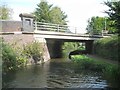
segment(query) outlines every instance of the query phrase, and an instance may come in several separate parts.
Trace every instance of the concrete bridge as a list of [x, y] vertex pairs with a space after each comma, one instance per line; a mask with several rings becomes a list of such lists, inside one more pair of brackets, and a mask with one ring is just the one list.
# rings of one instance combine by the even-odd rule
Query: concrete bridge
[[[16, 41], [20, 43], [25, 44], [34, 41], [38, 41], [42, 43], [43, 43], [44, 54], [45, 59], [55, 58], [59, 58], [62, 57], [62, 46], [64, 42], [84, 42], [85, 44], [85, 49], [86, 53], [92, 53], [93, 44], [94, 40], [96, 40], [100, 38], [106, 37], [107, 36], [96, 35], [80, 34], [77, 33], [75, 28], [75, 32], [74, 33], [70, 31], [70, 26], [65, 25], [61, 25], [48, 23], [37, 22], [33, 22], [33, 19], [32, 19], [26, 18], [28, 19], [21, 19], [24, 20], [28, 20], [26, 21], [22, 21], [20, 25], [19, 30], [17, 31], [12, 30], [12, 32], [9, 32], [9, 30], [5, 30], [5, 33], [4, 30], [1, 30], [0, 35], [1, 33], [2, 37], [5, 41], [10, 43]], [[4, 26], [1, 28], [8, 27], [6, 28], [10, 29], [12, 28], [8, 28], [9, 26], [8, 24], [3, 24], [6, 22], [4, 21], [5, 22], [1, 25]], [[13, 30], [14, 29], [13, 25], [14, 26], [15, 22], [11, 25]], [[12, 22], [8, 23], [11, 24], [12, 24]], [[16, 28], [16, 25], [15, 26]]]
[[97, 39], [105, 37], [106, 36], [100, 35], [96, 35], [82, 34], [78, 34], [76, 30], [76, 28], [71, 28], [74, 29], [75, 32], [74, 33], [70, 31], [71, 26], [70, 28], [70, 26], [62, 25], [47, 23], [35, 22], [34, 25], [34, 30], [35, 28], [34, 34], [34, 38], [39, 41], [40, 38], [44, 38], [45, 39], [45, 43], [47, 44], [48, 49], [50, 53], [50, 57], [53, 58], [58, 58], [62, 57], [62, 46], [64, 42], [84, 42], [85, 44], [85, 52], [90, 54], [91, 53], [92, 53], [93, 44], [94, 40], [98, 40]]
[[27, 43], [34, 41], [37, 41], [43, 43], [44, 45], [43, 47], [45, 52], [46, 52], [44, 57], [47, 58], [45, 57], [49, 57], [46, 59], [54, 58], [58, 58], [62, 57], [62, 46], [64, 43], [65, 42], [84, 42], [85, 44], [85, 49], [86, 53], [92, 53], [93, 44], [94, 40], [96, 40], [103, 37], [104, 36], [92, 36], [85, 34], [81, 34], [65, 33], [61, 32], [45, 31], [40, 31], [36, 30], [33, 32], [22, 31], [18, 32], [0, 32], [0, 33], [6, 42], [10, 42], [10, 43], [15, 41], [19, 41], [21, 43], [25, 42], [24, 43], [24, 44]]
[[45, 39], [45, 43], [47, 44], [48, 49], [50, 53], [50, 57], [53, 58], [58, 58], [62, 57], [62, 46], [64, 42], [84, 42], [85, 44], [85, 49], [86, 53], [90, 53], [88, 54], [92, 53], [93, 43], [93, 41], [103, 37], [99, 36], [92, 36], [84, 34], [74, 34], [66, 33], [56, 32], [42, 31], [35, 31], [34, 36], [34, 38], [38, 41], [40, 41], [40, 38], [44, 38]]

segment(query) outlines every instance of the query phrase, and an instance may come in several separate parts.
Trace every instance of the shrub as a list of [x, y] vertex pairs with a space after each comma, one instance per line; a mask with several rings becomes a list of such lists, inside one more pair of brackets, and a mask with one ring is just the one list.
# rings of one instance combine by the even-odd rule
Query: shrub
[[33, 58], [35, 63], [36, 63], [42, 59], [42, 51], [43, 53], [42, 49], [43, 50], [40, 46], [40, 43], [36, 42], [34, 42], [29, 44], [25, 46], [24, 47], [23, 54], [25, 54], [28, 58], [31, 57]]
[[16, 70], [21, 67], [25, 66], [30, 57], [32, 57], [34, 60], [36, 64], [38, 60], [39, 61], [42, 57], [42, 50], [40, 46], [40, 43], [36, 42], [34, 42], [25, 46], [24, 47], [24, 48], [13, 46], [10, 45], [3, 42], [2, 44], [1, 42], [2, 46], [2, 62], [3, 60], [2, 64], [3, 62], [2, 68], [3, 66], [3, 71], [6, 71], [4, 72], [11, 70]]
[[111, 37], [103, 38], [99, 40], [95, 41], [94, 46], [94, 50], [93, 50], [95, 54], [96, 54], [100, 56], [104, 56], [102, 57], [108, 58], [114, 60], [118, 60], [118, 55], [119, 57], [118, 52], [119, 43], [120, 43], [118, 40], [118, 36], [113, 36]]
[[94, 65], [94, 60], [91, 59], [84, 55], [73, 55], [72, 58], [73, 61], [80, 66], [81, 69], [91, 69]]
[[4, 41], [0, 44], [2, 44], [2, 68], [4, 72], [6, 72], [10, 70], [16, 70], [21, 67], [25, 66], [27, 60], [26, 56], [22, 54], [22, 49], [18, 48], [20, 49], [16, 48], [18, 47], [12, 46], [11, 45], [6, 43]]
[[2, 46], [2, 58], [3, 62], [2, 67], [3, 65], [3, 71], [7, 71], [17, 67], [17, 61], [16, 56], [17, 56], [14, 50], [8, 45], [3, 43]]

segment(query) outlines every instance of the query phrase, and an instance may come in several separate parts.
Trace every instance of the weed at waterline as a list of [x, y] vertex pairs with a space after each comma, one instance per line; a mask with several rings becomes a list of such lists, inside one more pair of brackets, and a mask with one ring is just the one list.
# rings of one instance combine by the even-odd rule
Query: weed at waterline
[[109, 64], [101, 61], [94, 60], [84, 55], [75, 55], [71, 57], [73, 58], [72, 59], [75, 64], [79, 65], [79, 69], [84, 69], [100, 72], [101, 71], [103, 75], [103, 79], [104, 77], [108, 82], [109, 84], [110, 82], [110, 86], [117, 88], [120, 88], [120, 76], [119, 78], [120, 74], [120, 67], [116, 65]]

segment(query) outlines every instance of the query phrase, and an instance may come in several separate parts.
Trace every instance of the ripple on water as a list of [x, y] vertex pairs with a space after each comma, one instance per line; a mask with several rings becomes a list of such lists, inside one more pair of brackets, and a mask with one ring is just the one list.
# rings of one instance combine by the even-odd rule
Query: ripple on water
[[[10, 85], [8, 86], [14, 88], [14, 87], [18, 88], [22, 87], [37, 88], [47, 87], [50, 88], [103, 88], [107, 87], [107, 85], [106, 80], [103, 80], [100, 75], [95, 72], [88, 71], [82, 70], [77, 70], [71, 65], [67, 63], [62, 62], [54, 63], [54, 62], [49, 64], [48, 62], [46, 65], [46, 63], [42, 66], [38, 65], [37, 67], [32, 66], [23, 70], [17, 71], [15, 75], [11, 74], [13, 78], [11, 81], [7, 82]], [[78, 71], [80, 72], [75, 72]], [[8, 77], [10, 77], [9, 75]]]
[[67, 75], [62, 75], [57, 73], [55, 74], [51, 73], [51, 75], [47, 78], [49, 78], [48, 81], [49, 82], [47, 82], [49, 87], [54, 87], [52, 88], [57, 87], [61, 88], [59, 87], [64, 88], [62, 87], [69, 88], [103, 88], [107, 87], [106, 80], [102, 80], [98, 77], [100, 76], [83, 75], [79, 74], [75, 74], [75, 73], [70, 75], [68, 74], [69, 75], [65, 74]]

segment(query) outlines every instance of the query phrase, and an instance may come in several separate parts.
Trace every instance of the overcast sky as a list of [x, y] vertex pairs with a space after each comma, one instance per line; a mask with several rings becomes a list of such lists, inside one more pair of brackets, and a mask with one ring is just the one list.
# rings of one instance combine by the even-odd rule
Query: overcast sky
[[[109, 10], [107, 9], [109, 8], [102, 3], [107, 0], [47, 0], [47, 2], [50, 4], [54, 4], [52, 5], [57, 6], [61, 8], [68, 16], [67, 20], [69, 21], [68, 24], [69, 25], [75, 27], [77, 27], [78, 31], [81, 32], [85, 32], [86, 27], [87, 23], [87, 20], [93, 16], [107, 16], [107, 14], [103, 13], [105, 10]], [[1, 4], [7, 4], [12, 10], [13, 8], [13, 20], [20, 20], [19, 14], [22, 13], [30, 13], [34, 11], [37, 6], [38, 3], [40, 3], [40, 0], [2, 0]]]

